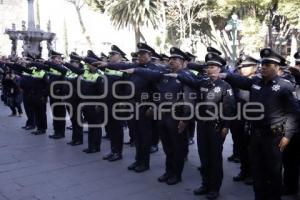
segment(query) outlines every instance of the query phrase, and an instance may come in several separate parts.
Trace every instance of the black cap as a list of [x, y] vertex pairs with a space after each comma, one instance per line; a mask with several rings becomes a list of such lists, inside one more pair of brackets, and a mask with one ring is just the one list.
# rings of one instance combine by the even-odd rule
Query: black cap
[[92, 65], [94, 63], [100, 61], [96, 59], [91, 57], [86, 57], [82, 60], [86, 63]]
[[163, 56], [162, 58], [161, 55], [155, 52], [156, 53], [152, 54], [152, 59], [157, 60], [163, 60]]
[[138, 43], [137, 46], [138, 50], [138, 54], [140, 52], [148, 52], [154, 54], [155, 52], [155, 50], [145, 43]]
[[256, 59], [250, 56], [246, 55], [242, 55], [240, 58], [241, 62], [239, 65], [240, 65], [239, 69], [240, 68], [251, 65], [256, 65], [260, 63], [259, 60]]
[[189, 56], [178, 48], [177, 47], [173, 47], [171, 48], [170, 49], [170, 59], [173, 58], [181, 58], [181, 59], [189, 61], [190, 60]]
[[300, 52], [299, 51], [294, 54], [295, 62], [296, 65], [300, 64]]
[[160, 56], [164, 59], [162, 60], [167, 60], [168, 62], [170, 58], [168, 58], [170, 57], [164, 54], [160, 54]]
[[49, 53], [50, 57], [62, 56], [64, 54], [54, 51], [55, 50], [50, 50]]
[[218, 55], [222, 55], [222, 53], [218, 50], [213, 47], [207, 47], [207, 52], [209, 53], [213, 53]]
[[111, 50], [110, 55], [112, 53], [116, 53], [121, 55], [123, 57], [127, 56], [126, 55], [118, 46], [114, 45], [111, 46]]
[[189, 52], [186, 52], [187, 56], [189, 56], [191, 60], [194, 59], [196, 59], [197, 56], [194, 55]]
[[107, 54], [101, 53], [100, 58], [104, 59], [103, 58], [109, 59], [108, 58], [108, 56], [106, 55]]
[[219, 55], [215, 53], [208, 53], [205, 57], [205, 63], [206, 67], [208, 65], [215, 65], [221, 67], [225, 65], [226, 65], [226, 61]]
[[261, 60], [262, 64], [269, 63], [273, 63], [279, 65], [281, 65], [279, 64], [286, 62], [283, 60], [285, 60], [282, 56], [273, 51], [273, 50], [269, 48], [265, 48], [260, 51]]
[[80, 56], [75, 52], [71, 52], [70, 56], [69, 54], [70, 60], [72, 62], [80, 62], [81, 60]]
[[99, 61], [100, 60], [102, 59], [98, 57], [92, 50], [88, 50], [87, 53], [87, 57], [93, 58]]

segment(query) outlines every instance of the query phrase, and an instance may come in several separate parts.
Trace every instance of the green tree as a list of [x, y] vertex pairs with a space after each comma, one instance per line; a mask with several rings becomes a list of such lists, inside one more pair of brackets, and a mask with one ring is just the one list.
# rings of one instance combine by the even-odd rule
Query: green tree
[[[137, 43], [141, 41], [141, 40], [146, 41], [146, 40], [141, 31], [141, 27], [146, 26], [151, 26], [156, 29], [158, 28], [161, 14], [160, 9], [160, 0], [107, 0], [104, 5], [105, 10], [110, 16], [113, 25], [118, 29], [128, 27], [132, 27], [134, 31], [135, 35], [135, 42]], [[91, 2], [90, 6], [94, 6], [94, 8], [101, 8], [102, 4], [100, 3], [102, 2], [98, 0]]]

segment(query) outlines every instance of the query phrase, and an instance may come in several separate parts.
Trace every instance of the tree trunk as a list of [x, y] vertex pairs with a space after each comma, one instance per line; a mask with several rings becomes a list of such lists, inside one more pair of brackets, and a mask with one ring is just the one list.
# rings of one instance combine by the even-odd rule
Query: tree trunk
[[92, 49], [92, 43], [90, 37], [87, 33], [86, 28], [83, 21], [80, 9], [75, 3], [74, 5], [76, 9], [76, 11], [80, 25], [81, 26], [82, 34], [84, 35], [90, 49], [91, 47]]

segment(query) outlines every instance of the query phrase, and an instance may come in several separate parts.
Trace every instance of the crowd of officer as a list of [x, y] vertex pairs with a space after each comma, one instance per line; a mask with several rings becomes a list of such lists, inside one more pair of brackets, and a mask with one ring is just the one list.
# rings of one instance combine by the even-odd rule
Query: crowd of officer
[[[23, 104], [27, 120], [23, 128], [35, 135], [47, 134], [47, 102], [49, 101], [52, 117], [53, 133], [48, 136], [52, 139], [61, 139], [65, 137], [65, 128], [72, 129], [72, 139], [67, 144], [72, 146], [83, 145], [84, 126], [88, 131], [88, 147], [82, 151], [88, 153], [100, 152], [102, 137], [109, 138], [111, 149], [102, 159], [112, 162], [122, 160], [123, 144], [129, 144], [136, 147], [135, 159], [127, 169], [139, 173], [150, 170], [150, 154], [158, 151], [158, 143], [161, 142], [165, 156], [165, 169], [158, 181], [172, 186], [181, 182], [185, 162], [188, 157], [188, 145], [194, 143], [194, 136], [196, 132], [198, 151], [201, 165], [199, 169], [202, 177], [202, 185], [193, 191], [195, 195], [205, 195], [209, 199], [218, 199], [223, 177], [223, 144], [228, 133], [231, 132], [234, 145], [233, 154], [227, 160], [240, 163], [240, 171], [232, 180], [254, 186], [255, 200], [280, 200], [282, 195], [294, 194], [298, 191], [299, 168], [299, 137], [300, 63], [300, 51], [294, 55], [295, 63], [288, 65], [286, 59], [270, 48], [265, 48], [260, 51], [260, 60], [245, 54], [241, 55], [234, 69], [229, 70], [221, 52], [213, 47], [208, 47], [204, 64], [195, 63], [196, 56], [175, 47], [170, 48], [169, 56], [158, 53], [146, 43], [137, 43], [137, 52], [131, 53], [132, 59], [130, 63], [125, 54], [117, 45], [112, 45], [108, 56], [102, 53], [100, 58], [90, 49], [84, 57], [72, 51], [67, 62], [61, 53], [50, 51], [48, 60], [28, 54], [21, 58], [14, 59], [0, 58], [0, 68], [2, 79], [2, 101], [11, 108], [12, 116], [22, 115], [21, 102]], [[124, 127], [128, 127], [130, 140], [124, 143]], [[66, 127], [66, 116], [70, 117], [71, 127]], [[106, 136], [101, 132], [105, 131]]]

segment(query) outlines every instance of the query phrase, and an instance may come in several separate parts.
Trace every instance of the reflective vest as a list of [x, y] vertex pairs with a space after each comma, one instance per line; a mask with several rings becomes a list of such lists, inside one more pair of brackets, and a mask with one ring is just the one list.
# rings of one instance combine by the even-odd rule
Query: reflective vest
[[50, 67], [50, 72], [49, 73], [54, 75], [58, 75], [58, 76], [62, 75], [62, 73]]
[[96, 81], [100, 75], [99, 73], [91, 73], [87, 70], [86, 69], [83, 75], [83, 79], [90, 82], [96, 82]]
[[38, 78], [42, 79], [46, 73], [44, 73], [46, 72], [42, 70], [38, 70], [34, 67], [31, 69], [33, 70], [31, 76], [34, 78]]
[[108, 68], [106, 68], [104, 73], [107, 75], [119, 76], [120, 78], [123, 74], [124, 73], [116, 70], [106, 69]]
[[75, 73], [74, 73], [70, 70], [68, 70], [66, 74], [66, 77], [72, 79], [72, 78], [76, 78], [79, 76]]

